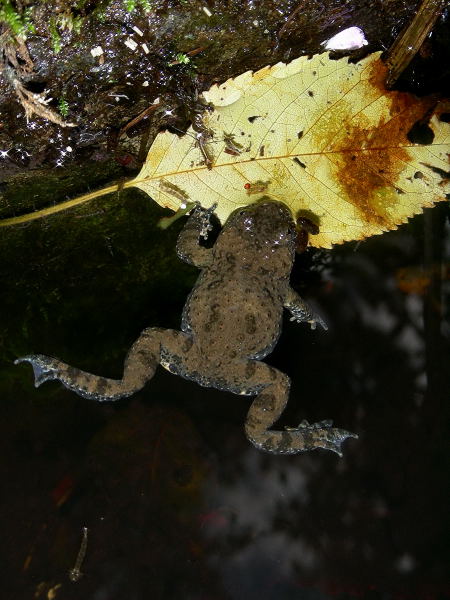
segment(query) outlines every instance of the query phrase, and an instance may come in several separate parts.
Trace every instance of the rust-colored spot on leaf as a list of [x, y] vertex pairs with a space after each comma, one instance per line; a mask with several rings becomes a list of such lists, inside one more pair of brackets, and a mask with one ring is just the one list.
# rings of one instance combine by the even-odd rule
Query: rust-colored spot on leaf
[[407, 148], [414, 145], [408, 138], [408, 134], [416, 123], [425, 123], [431, 115], [436, 104], [436, 97], [417, 98], [411, 94], [385, 91], [384, 84], [387, 68], [380, 60], [371, 64], [371, 72], [368, 81], [372, 89], [374, 105], [380, 95], [389, 100], [388, 114], [381, 114], [378, 123], [365, 123], [356, 125], [352, 122], [342, 124], [346, 134], [341, 144], [333, 148], [340, 153], [337, 160], [333, 159], [337, 166], [337, 178], [347, 197], [360, 212], [365, 220], [388, 230], [396, 226], [396, 218], [393, 208], [398, 201], [398, 195], [404, 193], [397, 183], [404, 166], [413, 160]]

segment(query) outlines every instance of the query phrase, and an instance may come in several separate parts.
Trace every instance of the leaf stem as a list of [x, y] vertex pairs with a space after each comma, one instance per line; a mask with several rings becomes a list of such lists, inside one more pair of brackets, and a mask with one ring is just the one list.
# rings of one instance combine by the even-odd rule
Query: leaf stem
[[73, 199], [62, 202], [53, 206], [15, 217], [7, 218], [0, 221], [0, 227], [4, 227], [21, 224], [60, 212], [82, 204], [91, 200], [128, 187], [132, 187], [133, 183], [133, 179], [123, 183], [111, 185], [96, 191], [88, 193]]

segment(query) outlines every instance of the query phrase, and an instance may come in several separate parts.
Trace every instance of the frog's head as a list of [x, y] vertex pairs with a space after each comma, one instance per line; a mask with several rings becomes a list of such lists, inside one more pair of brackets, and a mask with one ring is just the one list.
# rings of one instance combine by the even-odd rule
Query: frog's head
[[260, 201], [238, 209], [231, 214], [226, 224], [226, 229], [238, 233], [241, 239], [251, 241], [257, 245], [264, 246], [294, 246], [297, 234], [296, 230], [296, 226], [289, 208], [281, 202], [271, 199], [267, 197], [263, 197]]

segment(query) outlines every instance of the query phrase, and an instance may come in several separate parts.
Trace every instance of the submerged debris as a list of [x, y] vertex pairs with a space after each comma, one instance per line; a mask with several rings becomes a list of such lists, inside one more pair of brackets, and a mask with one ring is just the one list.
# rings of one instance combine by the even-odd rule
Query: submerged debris
[[82, 538], [81, 544], [76, 560], [74, 567], [69, 571], [69, 579], [74, 583], [78, 581], [82, 576], [81, 567], [84, 560], [87, 548], [88, 536], [88, 528], [83, 526], [82, 533], [83, 537]]

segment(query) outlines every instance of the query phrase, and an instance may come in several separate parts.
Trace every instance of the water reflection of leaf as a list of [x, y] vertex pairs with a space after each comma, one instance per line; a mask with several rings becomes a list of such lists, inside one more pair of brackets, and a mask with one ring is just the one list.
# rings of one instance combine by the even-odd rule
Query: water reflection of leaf
[[441, 267], [441, 265], [436, 265], [429, 268], [406, 267], [399, 269], [396, 273], [396, 280], [398, 288], [405, 293], [410, 294], [417, 294], [421, 295], [425, 294], [431, 283], [433, 276], [437, 276], [442, 277], [443, 280], [450, 280], [450, 266], [448, 265]]

